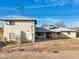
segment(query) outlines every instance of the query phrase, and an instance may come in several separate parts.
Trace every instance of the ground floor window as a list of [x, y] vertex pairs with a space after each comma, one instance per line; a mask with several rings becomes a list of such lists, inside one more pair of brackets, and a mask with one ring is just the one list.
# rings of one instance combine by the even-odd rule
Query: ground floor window
[[79, 32], [76, 32], [76, 37], [79, 37]]
[[46, 32], [46, 38], [52, 38], [52, 33], [48, 32], [47, 34]]
[[9, 39], [15, 39], [15, 33], [9, 33]]
[[38, 34], [37, 32], [37, 36], [43, 36], [43, 33], [39, 32]]

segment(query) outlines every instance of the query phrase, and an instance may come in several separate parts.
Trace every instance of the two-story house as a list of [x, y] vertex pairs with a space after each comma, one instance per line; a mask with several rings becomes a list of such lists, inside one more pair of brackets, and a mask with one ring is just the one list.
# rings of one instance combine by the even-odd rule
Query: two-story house
[[14, 40], [15, 42], [17, 38], [20, 39], [25, 42], [26, 41], [28, 40], [34, 42], [35, 40], [35, 30], [36, 20], [20, 19], [5, 19], [1, 20], [3, 21], [3, 38], [5, 38], [9, 41], [10, 40]]

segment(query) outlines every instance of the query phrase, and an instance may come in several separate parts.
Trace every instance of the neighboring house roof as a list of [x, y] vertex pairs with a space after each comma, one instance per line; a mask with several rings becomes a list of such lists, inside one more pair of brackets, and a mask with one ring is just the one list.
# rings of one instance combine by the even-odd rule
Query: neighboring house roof
[[66, 32], [71, 31], [72, 32], [76, 31], [76, 30], [68, 28], [60, 27], [61, 28], [54, 29], [50, 29], [50, 31], [55, 32]]
[[70, 32], [68, 31], [72, 32], [76, 32], [77, 31], [72, 29], [66, 28], [61, 27], [59, 28], [53, 29], [40, 27], [36, 27], [36, 32]]
[[49, 32], [51, 31], [42, 27], [36, 27], [35, 32]]

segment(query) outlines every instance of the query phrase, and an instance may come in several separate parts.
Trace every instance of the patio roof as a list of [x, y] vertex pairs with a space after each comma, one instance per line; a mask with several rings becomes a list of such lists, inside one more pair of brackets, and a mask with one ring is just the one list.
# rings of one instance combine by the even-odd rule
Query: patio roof
[[72, 32], [76, 31], [76, 30], [68, 28], [60, 27], [61, 28], [51, 29], [49, 29], [53, 32]]
[[35, 32], [51, 32], [51, 31], [45, 28], [41, 27], [36, 27]]
[[64, 28], [62, 27], [54, 29], [46, 28], [40, 27], [36, 27], [36, 32], [76, 32], [76, 30], [68, 28]]

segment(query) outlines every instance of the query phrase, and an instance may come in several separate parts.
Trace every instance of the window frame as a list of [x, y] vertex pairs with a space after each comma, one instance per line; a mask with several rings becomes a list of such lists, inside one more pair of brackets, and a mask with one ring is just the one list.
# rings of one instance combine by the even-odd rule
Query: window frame
[[38, 36], [43, 36], [43, 33], [42, 32], [38, 32], [37, 35]]
[[9, 21], [9, 25], [15, 25], [15, 21]]
[[15, 33], [9, 33], [9, 39], [15, 39]]

